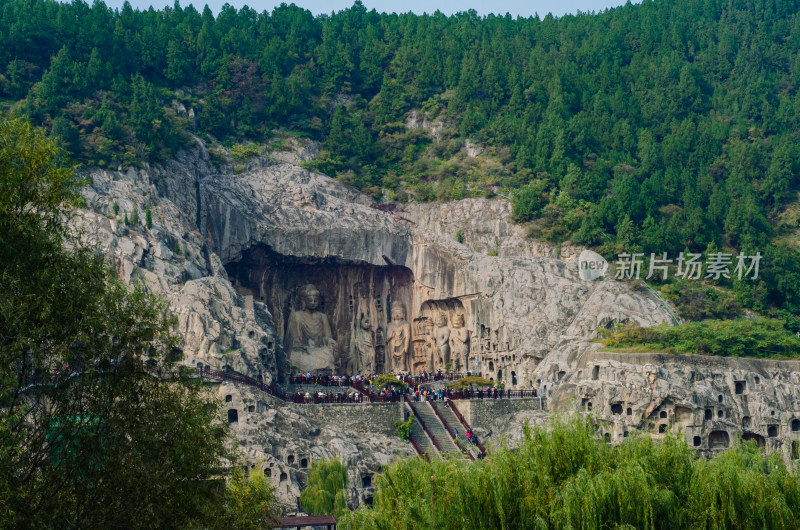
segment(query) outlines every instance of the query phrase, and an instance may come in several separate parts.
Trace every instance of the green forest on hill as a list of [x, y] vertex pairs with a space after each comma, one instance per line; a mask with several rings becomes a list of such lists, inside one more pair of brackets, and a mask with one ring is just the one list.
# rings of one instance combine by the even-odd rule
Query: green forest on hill
[[[735, 317], [744, 308], [784, 320], [791, 331], [800, 331], [800, 268], [799, 237], [800, 133], [800, 21], [798, 0], [649, 0], [591, 15], [515, 18], [511, 16], [380, 14], [357, 2], [349, 9], [320, 17], [292, 4], [265, 13], [225, 6], [218, 15], [178, 5], [160, 10], [109, 9], [103, 2], [62, 4], [52, 0], [0, 0], [0, 99], [11, 112], [44, 126], [79, 161], [90, 166], [112, 167], [165, 160], [189, 143], [191, 133], [244, 157], [290, 134], [323, 142], [313, 167], [385, 201], [442, 200], [499, 194], [513, 199], [515, 219], [530, 223], [532, 236], [555, 242], [572, 241], [611, 256], [621, 252], [737, 252], [763, 254], [759, 280], [725, 281], [727, 310], [711, 307], [716, 317]], [[719, 294], [708, 289], [685, 314], [706, 312]], [[436, 132], [406, 125], [411, 112], [442, 127]], [[464, 153], [468, 141], [484, 150], [475, 158]], [[672, 284], [670, 294], [699, 288]]]

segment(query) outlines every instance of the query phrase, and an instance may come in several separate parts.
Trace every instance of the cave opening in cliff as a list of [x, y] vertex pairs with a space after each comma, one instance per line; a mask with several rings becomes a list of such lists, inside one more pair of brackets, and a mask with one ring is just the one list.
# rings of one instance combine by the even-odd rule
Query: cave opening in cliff
[[730, 444], [730, 437], [727, 431], [715, 430], [710, 433], [708, 437], [708, 443], [710, 449], [721, 449], [728, 448]]
[[[409, 369], [409, 366], [390, 367], [388, 351], [393, 326], [404, 325], [409, 331], [414, 311], [412, 307], [413, 273], [406, 267], [391, 264], [381, 265], [343, 260], [333, 257], [296, 257], [283, 255], [264, 245], [258, 245], [243, 252], [240, 259], [224, 264], [229, 278], [238, 293], [265, 304], [272, 317], [293, 372], [353, 374], [379, 372], [389, 369]], [[403, 362], [410, 365], [411, 348], [409, 342]]]
[[766, 443], [765, 438], [761, 435], [751, 432], [747, 431], [742, 434], [742, 440], [747, 441], [751, 440], [755, 441], [758, 447], [761, 448], [765, 447]]

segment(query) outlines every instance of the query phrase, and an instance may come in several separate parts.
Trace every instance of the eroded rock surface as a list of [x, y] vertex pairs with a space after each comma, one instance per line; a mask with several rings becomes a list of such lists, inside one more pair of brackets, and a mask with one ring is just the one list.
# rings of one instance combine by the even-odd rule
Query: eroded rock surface
[[[296, 163], [313, 155], [314, 145], [305, 145], [294, 155], [280, 155], [281, 163], [263, 159], [250, 161], [243, 172], [212, 166], [201, 142], [164, 166], [123, 171], [92, 171], [86, 209], [79, 212], [73, 225], [85, 241], [97, 245], [125, 281], [137, 283], [167, 299], [176, 317], [185, 364], [234, 371], [267, 381], [285, 382], [292, 365], [292, 349], [285, 347], [290, 321], [297, 322], [301, 311], [310, 313], [298, 349], [331, 348], [324, 370], [345, 373], [401, 367], [414, 373], [442, 368], [467, 369], [504, 382], [507, 388], [540, 388], [547, 393], [549, 410], [591, 410], [605, 423], [609, 439], [618, 440], [635, 427], [653, 432], [681, 427], [692, 444], [710, 455], [741, 432], [791, 457], [799, 426], [795, 365], [720, 359], [706, 362], [682, 357], [619, 357], [597, 354], [597, 330], [630, 321], [646, 326], [672, 321], [668, 310], [647, 289], [609, 280], [583, 281], [578, 276], [578, 248], [565, 246], [560, 250], [527, 239], [523, 229], [510, 221], [510, 204], [501, 200], [471, 199], [446, 204], [406, 206], [404, 211], [381, 210], [369, 199], [324, 176], [305, 170]], [[403, 414], [393, 409], [363, 427], [349, 421], [369, 413], [358, 405], [303, 406], [283, 404], [226, 384], [219, 391], [237, 412], [234, 429], [252, 465], [267, 466], [282, 498], [292, 503], [305, 481], [306, 468], [316, 459], [338, 456], [351, 466], [352, 501], [365, 500], [371, 492], [366, 476], [413, 450], [380, 421]], [[518, 439], [525, 419], [537, 424], [546, 420], [546, 414], [525, 409], [499, 412], [479, 433], [507, 432]], [[303, 295], [310, 284], [319, 294], [312, 310]], [[146, 227], [145, 212], [149, 203], [153, 225]], [[414, 126], [436, 127], [420, 118]]]
[[411, 445], [400, 440], [395, 433], [394, 421], [403, 419], [403, 406], [399, 403], [304, 405], [284, 403], [249, 387], [225, 383], [219, 386], [218, 393], [225, 405], [231, 427], [239, 441], [245, 465], [262, 467], [270, 479], [281, 501], [290, 512], [298, 510], [297, 500], [306, 483], [313, 462], [338, 458], [348, 467], [350, 489], [349, 496], [352, 507], [364, 502], [369, 502], [373, 492], [373, 477], [394, 460], [416, 455]]
[[688, 444], [709, 456], [729, 447], [736, 437], [755, 440], [759, 445], [782, 453], [787, 461], [797, 459], [800, 454], [800, 361], [773, 361], [754, 359], [658, 354], [614, 354], [598, 352], [599, 345], [591, 344], [573, 357], [553, 363], [543, 363], [541, 367], [543, 379], [551, 384], [548, 400], [549, 407], [555, 410], [587, 411], [597, 418], [610, 441], [620, 441], [634, 430], [642, 430], [656, 437], [664, 437], [669, 430], [685, 436]]

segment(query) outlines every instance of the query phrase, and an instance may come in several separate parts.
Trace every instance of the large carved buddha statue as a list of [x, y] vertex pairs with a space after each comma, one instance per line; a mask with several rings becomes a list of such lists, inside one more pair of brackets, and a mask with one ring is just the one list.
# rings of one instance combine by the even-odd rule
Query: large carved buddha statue
[[335, 359], [334, 354], [336, 343], [333, 338], [329, 321], [327, 315], [319, 309], [320, 303], [320, 292], [313, 284], [307, 284], [299, 289], [298, 294], [301, 309], [290, 312], [286, 333], [286, 345], [290, 360], [290, 364], [303, 372], [311, 372], [315, 374], [325, 374], [332, 373], [335, 369]]
[[406, 310], [404, 305], [399, 302], [393, 302], [391, 310], [392, 320], [388, 327], [388, 340], [391, 366], [390, 367], [393, 372], [408, 371], [407, 360], [411, 336], [411, 326], [406, 317]]
[[348, 372], [350, 375], [359, 374], [370, 374], [374, 372], [375, 368], [375, 348], [369, 315], [362, 313], [359, 320], [359, 327], [354, 331], [353, 344], [353, 348], [348, 366]]
[[450, 347], [450, 329], [448, 328], [447, 317], [444, 312], [440, 312], [435, 315], [434, 320], [435, 328], [433, 332], [433, 339], [435, 347], [435, 355], [434, 364], [436, 369], [445, 369], [446, 365], [451, 364]]
[[454, 361], [458, 364], [456, 371], [465, 372], [469, 370], [468, 363], [470, 340], [470, 336], [469, 332], [465, 327], [465, 316], [459, 312], [453, 318], [451, 334], [450, 339], [452, 350], [455, 355]]

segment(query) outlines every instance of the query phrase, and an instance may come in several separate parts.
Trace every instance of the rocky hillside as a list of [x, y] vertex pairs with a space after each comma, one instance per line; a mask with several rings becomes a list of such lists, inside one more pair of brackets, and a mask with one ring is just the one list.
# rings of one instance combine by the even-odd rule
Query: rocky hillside
[[[550, 410], [590, 411], [600, 419], [609, 440], [620, 440], [632, 429], [648, 429], [656, 437], [675, 427], [682, 429], [690, 443], [709, 454], [729, 445], [738, 432], [791, 456], [798, 450], [792, 441], [800, 429], [800, 405], [794, 397], [798, 384], [791, 363], [600, 353], [600, 344], [592, 342], [599, 329], [630, 321], [646, 326], [672, 321], [667, 308], [647, 290], [612, 280], [583, 281], [579, 278], [576, 247], [555, 248], [529, 239], [510, 219], [511, 206], [503, 200], [472, 199], [440, 204], [411, 204], [402, 210], [381, 207], [332, 179], [300, 167], [308, 145], [281, 161], [256, 160], [241, 172], [212, 164], [202, 143], [163, 166], [117, 171], [92, 171], [85, 206], [75, 226], [87, 242], [97, 244], [126, 281], [139, 282], [168, 300], [177, 320], [185, 364], [227, 370], [283, 384], [306, 353], [320, 361], [319, 372], [352, 373], [371, 369], [419, 372], [448, 367], [479, 372], [512, 388], [539, 388], [547, 394]], [[343, 417], [324, 419], [309, 408], [281, 406], [243, 389], [224, 386], [219, 393], [234, 396], [240, 416], [236, 431], [252, 464], [274, 468], [273, 481], [285, 499], [294, 499], [305, 481], [301, 460], [339, 456], [351, 465], [351, 483], [380, 469], [381, 465], [410, 450], [391, 436], [391, 424], [360, 431], [340, 426]], [[310, 334], [311, 346], [289, 344], [296, 323]], [[350, 499], [366, 499], [370, 488], [356, 487]], [[323, 322], [327, 328], [307, 331], [314, 322]]]

